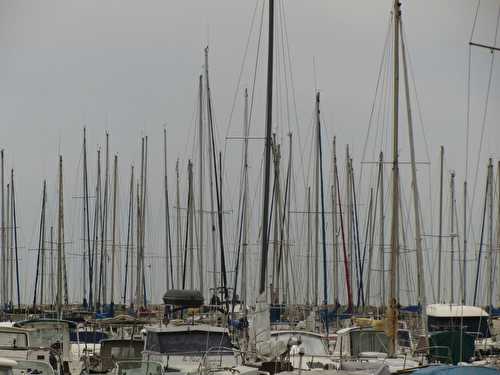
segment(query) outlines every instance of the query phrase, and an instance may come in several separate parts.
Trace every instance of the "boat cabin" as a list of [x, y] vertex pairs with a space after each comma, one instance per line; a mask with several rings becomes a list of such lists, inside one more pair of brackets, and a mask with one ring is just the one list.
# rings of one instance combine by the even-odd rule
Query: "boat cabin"
[[434, 332], [450, 330], [463, 330], [477, 339], [482, 338], [487, 338], [491, 336], [489, 325], [489, 314], [482, 308], [474, 306], [443, 304], [432, 304], [427, 306], [428, 332]]

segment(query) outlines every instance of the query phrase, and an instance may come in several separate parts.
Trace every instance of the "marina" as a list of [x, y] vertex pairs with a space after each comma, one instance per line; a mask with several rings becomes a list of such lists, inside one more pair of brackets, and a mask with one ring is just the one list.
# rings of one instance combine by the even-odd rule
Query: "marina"
[[[37, 46], [28, 47], [11, 33], [34, 16], [23, 5], [3, 6], [14, 21], [4, 23], [7, 37], [0, 44], [14, 78], [20, 51], [37, 51], [40, 68], [57, 77], [72, 77], [71, 90], [62, 94], [51, 88], [37, 98], [54, 95], [63, 114], [75, 106], [81, 110], [55, 135], [38, 107], [15, 107], [19, 116], [41, 116], [37, 131], [23, 133], [27, 146], [16, 147], [18, 126], [9, 104], [19, 96], [27, 101], [43, 74], [33, 73], [33, 87], [23, 92], [0, 91], [5, 106], [0, 161], [0, 375], [165, 375], [170, 372], [191, 375], [282, 375], [477, 374], [500, 374], [500, 160], [496, 150], [499, 86], [496, 61], [500, 20], [499, 0], [438, 4], [434, 12], [450, 16], [437, 25], [427, 7], [412, 0], [388, 0], [362, 4], [320, 1], [309, 8], [298, 0], [257, 0], [245, 2], [216, 0], [157, 4], [107, 3], [40, 8], [40, 31], [28, 29], [26, 38]], [[352, 60], [342, 69], [325, 65], [311, 53], [310, 47], [325, 61], [325, 49], [341, 60], [358, 49], [367, 56]], [[443, 96], [434, 85], [435, 66], [453, 54], [454, 64], [446, 60], [449, 75], [466, 66], [465, 76], [450, 78], [441, 70]], [[69, 76], [42, 65], [48, 50], [66, 62]], [[211, 25], [192, 47], [194, 21]], [[334, 34], [339, 23], [347, 30], [361, 29], [365, 34], [345, 34]], [[183, 60], [184, 49], [197, 49], [197, 61]], [[74, 93], [87, 91], [89, 102], [76, 104]], [[342, 112], [370, 117], [362, 125]], [[446, 123], [458, 118], [463, 122], [445, 133]], [[328, 46], [309, 37], [327, 33]], [[67, 62], [83, 50], [89, 60]], [[94, 113], [105, 114], [105, 121], [93, 125]], [[338, 74], [349, 83], [329, 86]], [[426, 105], [440, 110], [426, 120]], [[91, 54], [99, 56], [96, 70], [91, 70]], [[436, 91], [417, 89], [420, 79]], [[464, 93], [457, 93], [456, 80], [463, 80]], [[163, 43], [170, 55], [158, 58]], [[432, 39], [441, 50], [423, 46]], [[106, 72], [102, 79], [90, 78], [102, 69]], [[105, 59], [117, 53], [120, 64]], [[338, 106], [338, 95], [350, 99]], [[342, 52], [344, 36], [350, 47]], [[122, 57], [132, 47], [134, 56]], [[96, 22], [91, 31], [85, 20]]]

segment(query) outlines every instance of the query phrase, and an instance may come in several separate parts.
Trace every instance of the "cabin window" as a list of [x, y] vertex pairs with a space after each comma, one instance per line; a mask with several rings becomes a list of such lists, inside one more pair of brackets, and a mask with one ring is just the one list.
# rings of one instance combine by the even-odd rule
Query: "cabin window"
[[409, 348], [411, 348], [411, 341], [409, 331], [403, 330], [399, 330], [398, 333], [398, 343], [400, 347]]
[[3, 348], [25, 348], [28, 346], [26, 334], [21, 333], [5, 332], [1, 332], [0, 335], [0, 347]]
[[[148, 332], [146, 342], [146, 351], [159, 352], [165, 354], [177, 354], [200, 353], [204, 353], [213, 348], [219, 348], [221, 347], [228, 348], [232, 347], [231, 341], [228, 335], [218, 332], [208, 332], [192, 331], [184, 332]], [[221, 350], [217, 350], [212, 354], [220, 354]], [[224, 352], [233, 352], [229, 350], [224, 350]]]
[[300, 348], [303, 348], [305, 355], [310, 356], [329, 356], [328, 352], [324, 342], [320, 337], [309, 335], [303, 335], [299, 333], [279, 333], [271, 335], [276, 339], [287, 344], [291, 338], [295, 342], [301, 341], [301, 345], [293, 345], [291, 352], [298, 355]]
[[351, 332], [351, 355], [355, 356], [359, 356], [362, 352], [368, 352], [387, 353], [389, 340], [387, 335], [383, 332], [375, 331], [365, 331], [361, 330], [357, 331]]

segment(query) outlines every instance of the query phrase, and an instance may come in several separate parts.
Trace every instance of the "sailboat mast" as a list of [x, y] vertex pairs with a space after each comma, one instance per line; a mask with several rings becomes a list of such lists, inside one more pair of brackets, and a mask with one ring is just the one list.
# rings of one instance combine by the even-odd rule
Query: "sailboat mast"
[[118, 161], [118, 157], [116, 154], [114, 157], [113, 188], [113, 206], [112, 239], [112, 253], [111, 276], [111, 293], [110, 300], [112, 307], [114, 304], [114, 298], [115, 276], [116, 250], [116, 215], [117, 193], [117, 175]]
[[451, 202], [450, 215], [450, 300], [450, 304], [454, 304], [454, 260], [455, 262], [454, 255], [454, 241], [456, 236], [455, 227], [455, 173], [451, 171], [450, 182], [450, 198]]
[[93, 297], [92, 293], [93, 285], [93, 275], [90, 236], [89, 204], [88, 183], [87, 156], [86, 129], [84, 126], [83, 131], [83, 234], [83, 268], [84, 272], [83, 277], [83, 304], [85, 305], [87, 295], [85, 282], [87, 276], [85, 271], [86, 267], [86, 261], [85, 257], [88, 256], [88, 268], [89, 290], [89, 298], [88, 303], [91, 308], [93, 304]]
[[[498, 178], [497, 184], [498, 188], [497, 205], [497, 219], [496, 238], [497, 260], [497, 270], [500, 270], [500, 161], [498, 161], [497, 168], [497, 180]], [[500, 278], [497, 277], [497, 307], [500, 303], [500, 282]]]
[[438, 246], [438, 270], [437, 293], [437, 302], [441, 304], [441, 281], [442, 259], [442, 238], [443, 204], [443, 168], [444, 152], [444, 148], [442, 145], [440, 148], [440, 187], [439, 210], [439, 223]]
[[487, 305], [490, 310], [493, 306], [493, 290], [494, 286], [493, 271], [494, 262], [493, 257], [494, 252], [493, 245], [493, 205], [494, 201], [493, 184], [493, 163], [491, 157], [489, 160], [488, 171], [489, 187], [488, 196], [489, 194], [488, 201], [489, 201], [488, 210], [489, 223], [488, 230], [488, 254], [487, 275], [487, 279], [488, 283], [486, 287], [487, 293]]
[[179, 159], [177, 159], [176, 164], [176, 169], [175, 167], [176, 173], [176, 240], [177, 249], [176, 264], [176, 286], [180, 289], [181, 281], [181, 274], [180, 270], [183, 268], [182, 259], [182, 236], [181, 219], [180, 196], [180, 192], [179, 169]]
[[462, 304], [465, 305], [467, 300], [467, 294], [466, 290], [467, 280], [467, 181], [464, 181], [463, 196], [463, 255], [463, 267], [462, 272], [463, 276], [462, 291]]
[[[421, 312], [420, 316], [421, 320], [421, 328], [425, 329], [426, 323], [426, 298], [423, 255], [422, 240], [420, 206], [420, 202], [416, 169], [416, 162], [414, 142], [413, 126], [410, 97], [408, 72], [407, 72], [406, 49], [404, 38], [401, 38], [401, 48], [403, 63], [403, 68], [404, 82], [406, 102], [409, 140], [410, 150], [410, 156], [412, 180], [414, 214], [416, 245], [417, 271], [417, 296], [418, 304], [421, 308]], [[399, 30], [402, 36], [402, 26], [400, 18], [399, 21]]]
[[379, 155], [379, 184], [380, 188], [379, 191], [379, 205], [380, 203], [379, 212], [379, 248], [381, 276], [380, 277], [381, 307], [386, 306], [386, 292], [385, 269], [385, 245], [384, 214], [384, 182], [383, 159], [383, 152], [381, 151]]
[[204, 228], [203, 224], [204, 206], [203, 196], [204, 182], [204, 156], [203, 111], [203, 77], [200, 73], [199, 80], [199, 151], [198, 171], [199, 185], [199, 200], [198, 205], [199, 214], [198, 221], [199, 219], [198, 236], [198, 253], [199, 257], [198, 261], [199, 267], [199, 277], [200, 279], [199, 284], [201, 293], [204, 295], [204, 276], [203, 253], [203, 234]]
[[194, 290], [194, 225], [194, 210], [193, 177], [193, 171], [192, 173], [193, 165], [190, 159], [188, 163], [188, 193], [190, 197], [187, 213], [187, 227], [189, 238], [189, 243], [188, 247], [189, 251], [189, 288]]
[[337, 304], [339, 300], [339, 272], [338, 263], [339, 259], [338, 252], [338, 239], [337, 208], [337, 204], [336, 204], [338, 192], [336, 188], [337, 169], [336, 150], [336, 138], [334, 135], [333, 140], [333, 180], [331, 188], [332, 192], [332, 224], [333, 246], [333, 274], [332, 272], [333, 280], [333, 303]]
[[306, 259], [307, 263], [306, 272], [307, 270], [306, 279], [306, 305], [309, 305], [311, 302], [310, 295], [311, 267], [311, 241], [312, 237], [311, 228], [311, 188], [312, 187], [308, 186], [307, 191], [307, 245], [306, 252], [307, 250]]
[[5, 274], [6, 282], [6, 300], [10, 307], [12, 306], [13, 292], [13, 260], [12, 237], [12, 226], [11, 219], [12, 221], [11, 208], [10, 184], [11, 183], [7, 182], [6, 187], [6, 253], [6, 276]]
[[272, 134], [272, 109], [273, 87], [273, 63], [274, 41], [274, 0], [269, 0], [269, 20], [268, 43], [267, 81], [266, 110], [266, 120], [264, 162], [263, 204], [262, 217], [261, 261], [260, 268], [259, 294], [263, 295], [266, 289], [268, 248], [269, 242], [268, 234], [269, 216], [269, 197], [270, 193], [269, 189], [270, 185], [271, 154]]
[[59, 187], [58, 191], [59, 195], [58, 204], [58, 227], [57, 258], [57, 289], [56, 300], [57, 298], [56, 307], [57, 315], [60, 319], [62, 316], [62, 276], [63, 268], [62, 264], [63, 240], [64, 237], [63, 232], [63, 182], [63, 163], [61, 154], [59, 157]]
[[108, 259], [107, 250], [107, 241], [108, 213], [109, 179], [109, 133], [106, 132], [105, 164], [105, 172], [103, 212], [102, 222], [101, 239], [101, 289], [100, 294], [102, 297], [102, 304], [105, 305], [107, 301], [107, 263]]
[[241, 265], [242, 269], [241, 274], [241, 302], [247, 304], [247, 262], [248, 240], [249, 221], [248, 208], [248, 145], [249, 129], [248, 96], [248, 92], [245, 88], [244, 95], [244, 147], [243, 170], [243, 217], [242, 215], [243, 221], [242, 248], [242, 261]]
[[14, 241], [15, 256], [16, 274], [17, 297], [18, 307], [19, 308], [21, 307], [20, 298], [20, 285], [19, 264], [18, 249], [17, 228], [16, 205], [15, 195], [14, 178], [14, 171], [15, 170], [11, 169], [11, 194], [12, 214], [12, 218]]
[[54, 241], [54, 237], [53, 235], [54, 229], [52, 225], [50, 228], [50, 290], [51, 296], [50, 301], [50, 305], [53, 306], [54, 302], [54, 259], [53, 255], [54, 245], [53, 247]]
[[322, 147], [321, 132], [320, 109], [320, 94], [318, 91], [316, 94], [316, 116], [317, 126], [318, 148], [319, 163], [320, 181], [321, 203], [322, 231], [322, 239], [323, 261], [323, 299], [322, 304], [327, 304], [328, 297], [327, 282], [327, 265], [326, 242], [325, 213], [324, 190], [323, 172], [322, 163]]
[[[212, 275], [213, 279], [212, 281], [215, 295], [218, 286], [217, 279], [217, 259], [216, 238], [216, 234], [214, 200], [214, 176], [212, 172], [214, 169], [214, 164], [212, 156], [214, 152], [211, 140], [213, 138], [212, 129], [209, 122], [208, 125], [208, 133], [209, 139], [208, 143], [209, 165], [210, 206], [211, 233], [212, 251], [213, 264]], [[208, 66], [208, 45], [205, 49], [205, 79], [206, 83], [205, 88], [206, 92], [207, 118], [210, 113], [209, 89]]]
[[393, 23], [394, 27], [393, 66], [393, 130], [392, 171], [393, 175], [392, 180], [392, 204], [391, 227], [391, 245], [390, 268], [389, 303], [389, 312], [388, 316], [389, 320], [389, 340], [388, 353], [389, 357], [394, 357], [396, 349], [398, 311], [396, 296], [396, 269], [399, 250], [399, 174], [398, 156], [399, 132], [398, 126], [399, 121], [399, 39], [400, 7], [399, 0], [394, 0], [393, 15], [394, 19]]
[[1, 257], [1, 265], [2, 273], [1, 277], [2, 307], [5, 307], [8, 301], [7, 298], [7, 257], [6, 255], [7, 251], [5, 231], [5, 210], [4, 189], [5, 185], [4, 176], [4, 151], [3, 148], [0, 152], [1, 166], [1, 226], [1, 248], [2, 252]]
[[346, 145], [346, 162], [345, 166], [346, 174], [346, 182], [345, 180], [346, 193], [346, 242], [348, 258], [349, 276], [349, 282], [352, 287], [353, 284], [353, 262], [354, 258], [353, 251], [353, 236], [352, 231], [353, 227], [352, 222], [352, 200], [351, 177], [350, 158], [349, 145]]
[[[134, 193], [133, 189], [134, 187], [134, 167], [132, 164], [131, 167], [130, 181], [129, 194], [128, 217], [127, 232], [126, 255], [124, 288], [123, 299], [123, 303], [125, 306], [126, 302], [129, 269], [132, 270], [130, 262], [133, 258], [132, 246], [133, 242], [133, 219], [134, 215], [133, 211]], [[134, 289], [133, 288], [132, 283], [130, 283], [130, 290]], [[130, 272], [131, 276], [134, 272]], [[132, 297], [130, 301], [132, 304]]]
[[174, 288], [173, 277], [172, 250], [172, 246], [170, 226], [170, 201], [169, 203], [167, 168], [167, 147], [166, 130], [165, 128], [163, 133], [164, 153], [164, 188], [165, 210], [165, 236], [166, 240], [165, 245], [165, 270], [166, 286], [167, 290], [170, 289], [170, 285]]

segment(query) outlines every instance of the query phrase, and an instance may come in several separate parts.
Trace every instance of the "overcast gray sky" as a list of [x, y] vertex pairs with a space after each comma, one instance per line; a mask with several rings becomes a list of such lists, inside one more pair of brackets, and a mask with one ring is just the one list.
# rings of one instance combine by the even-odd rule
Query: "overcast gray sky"
[[[198, 75], [202, 72], [204, 45], [210, 44], [210, 73], [219, 137], [241, 134], [241, 90], [252, 83], [251, 68], [256, 55], [253, 43], [247, 57], [232, 122], [228, 123], [252, 16], [255, 0], [165, 1], [94, 0], [80, 1], [3, 1], [0, 5], [0, 146], [5, 149], [8, 168], [15, 167], [23, 265], [30, 270], [35, 262], [35, 252], [25, 250], [36, 247], [39, 215], [41, 182], [46, 177], [50, 186], [49, 201], [52, 221], [55, 213], [57, 154], [64, 155], [67, 240], [77, 247], [80, 238], [78, 201], [70, 197], [80, 195], [82, 126], [87, 126], [92, 182], [95, 178], [95, 150], [104, 143], [105, 130], [111, 133], [111, 153], [118, 153], [120, 160], [120, 205], [124, 227], [130, 162], [138, 165], [140, 135], [148, 135], [150, 139], [150, 247], [152, 253], [163, 244], [161, 198], [162, 148], [161, 131], [166, 122], [168, 131], [169, 166], [172, 197], [175, 159], [180, 157], [183, 169], [193, 150]], [[309, 160], [309, 143], [315, 85], [322, 92], [322, 114], [328, 140], [336, 134], [343, 159], [345, 145], [349, 142], [358, 171], [391, 7], [391, 0], [286, 0], [285, 7], [300, 135], [305, 163]], [[420, 126], [416, 132], [417, 159], [432, 162], [430, 172], [437, 176], [439, 144], [446, 146], [446, 170], [456, 169], [458, 184], [462, 183], [465, 170], [464, 164], [468, 44], [477, 1], [461, 0], [409, 0], [402, 2], [404, 24], [430, 152], [427, 156]], [[469, 175], [474, 176], [491, 54], [488, 50], [473, 49], [471, 62], [471, 146]], [[500, 84], [498, 78], [498, 66], [494, 66], [490, 100], [480, 164], [483, 171], [488, 157], [498, 158]], [[499, 0], [481, 1], [474, 41], [489, 44], [493, 41]], [[262, 137], [264, 127], [263, 70], [259, 68], [259, 82], [251, 134]], [[228, 142], [225, 159], [237, 160], [228, 171], [228, 179], [237, 182], [241, 144]], [[258, 175], [262, 145], [258, 143], [252, 155], [254, 174]], [[25, 272], [22, 294], [31, 295], [32, 275]], [[427, 169], [420, 169], [421, 189], [428, 191]], [[228, 189], [232, 208], [236, 209], [237, 189]], [[432, 217], [427, 199], [423, 198], [424, 217]], [[407, 158], [407, 139], [402, 137], [402, 158]], [[288, 125], [276, 122], [281, 134], [286, 134]], [[158, 284], [153, 291], [157, 299], [164, 288]], [[299, 183], [297, 190], [299, 202], [304, 193]], [[72, 288], [78, 288], [82, 281], [73, 280]], [[484, 186], [481, 173], [477, 189]], [[376, 158], [376, 154], [367, 153], [367, 159]], [[477, 193], [476, 204], [483, 194]]]

